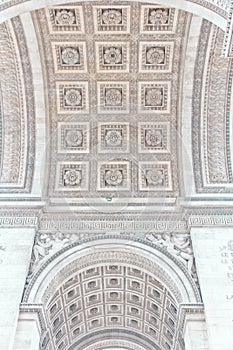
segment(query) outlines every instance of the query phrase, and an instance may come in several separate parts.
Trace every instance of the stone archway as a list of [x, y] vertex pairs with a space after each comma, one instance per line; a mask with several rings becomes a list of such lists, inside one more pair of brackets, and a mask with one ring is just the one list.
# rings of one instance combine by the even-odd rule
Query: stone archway
[[185, 266], [174, 256], [165, 249], [142, 240], [123, 239], [105, 236], [86, 240], [64, 248], [51, 256], [33, 272], [26, 289], [24, 297], [24, 309], [28, 305], [41, 305], [45, 320], [46, 327], [41, 336], [41, 349], [90, 349], [94, 348], [103, 349], [107, 346], [114, 347], [119, 340], [130, 349], [183, 349], [183, 341], [181, 333], [184, 316], [181, 305], [195, 305], [200, 308], [201, 299], [195, 282]]

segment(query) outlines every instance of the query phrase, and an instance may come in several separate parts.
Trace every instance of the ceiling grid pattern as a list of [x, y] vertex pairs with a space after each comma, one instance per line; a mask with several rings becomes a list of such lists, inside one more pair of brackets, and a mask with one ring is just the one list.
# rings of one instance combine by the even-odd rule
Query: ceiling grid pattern
[[[79, 273], [72, 276], [58, 289], [45, 307], [48, 323], [51, 330], [54, 347], [59, 350], [66, 349], [73, 343], [82, 344], [82, 338], [88, 333], [90, 338], [96, 331], [105, 330], [123, 329], [143, 334], [163, 349], [172, 349], [175, 345], [176, 328], [178, 307], [176, 301], [164, 286], [156, 279], [140, 270], [133, 267], [127, 267], [112, 264], [106, 266], [90, 267]], [[44, 344], [45, 350], [48, 344]]]
[[163, 8], [158, 5], [150, 5], [130, 4], [126, 2], [112, 5], [86, 4], [79, 6], [73, 4], [37, 11], [36, 18], [44, 44], [44, 56], [48, 63], [46, 71], [49, 95], [51, 164], [49, 180], [49, 193], [51, 197], [65, 197], [82, 198], [87, 202], [89, 198], [137, 198], [176, 197], [179, 193], [179, 186], [177, 166], [177, 145], [178, 105], [179, 75], [182, 46], [187, 23], [187, 14], [173, 9]]

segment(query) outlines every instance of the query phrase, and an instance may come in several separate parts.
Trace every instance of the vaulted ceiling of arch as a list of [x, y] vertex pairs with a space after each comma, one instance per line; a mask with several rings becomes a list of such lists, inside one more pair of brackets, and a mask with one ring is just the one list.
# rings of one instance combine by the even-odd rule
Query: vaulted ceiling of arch
[[127, 339], [144, 349], [154, 349], [155, 343], [161, 349], [178, 349], [180, 340], [176, 328], [178, 324], [178, 306], [177, 302], [165, 286], [154, 277], [133, 266], [129, 267], [113, 263], [108, 265], [88, 267], [81, 272], [71, 276], [61, 285], [45, 305], [46, 318], [51, 332], [41, 340], [43, 344], [42, 349], [47, 349], [50, 345], [50, 338], [55, 349], [61, 349], [85, 348], [96, 342], [100, 342], [98, 335], [103, 339], [108, 339], [112, 345], [111, 337], [116, 340], [116, 330], [118, 340], [127, 341]]
[[158, 197], [177, 197], [180, 192], [178, 157], [179, 102], [180, 76], [189, 20], [187, 13], [173, 9], [163, 8], [159, 5], [147, 5], [138, 3], [117, 2], [113, 3], [91, 3], [73, 4], [40, 10], [34, 14], [45, 69], [49, 131], [48, 147], [50, 154], [47, 183], [47, 192], [50, 197], [63, 202], [64, 198], [74, 198], [82, 202], [100, 198], [129, 199], [136, 198], [142, 201]]
[[[114, 203], [161, 203], [161, 198], [170, 203], [183, 194], [183, 183], [181, 174], [188, 162], [193, 164], [193, 175], [197, 192], [205, 194], [214, 193], [232, 192], [232, 158], [231, 127], [232, 66], [231, 61], [220, 57], [223, 38], [221, 31], [204, 20], [197, 50], [196, 64], [194, 70], [193, 91], [187, 98], [192, 99], [193, 135], [185, 145], [182, 140], [187, 129], [181, 130], [186, 117], [185, 103], [182, 107], [187, 79], [182, 80], [184, 69], [188, 63], [187, 40], [191, 42], [189, 31], [191, 15], [176, 9], [165, 8], [160, 5], [122, 2], [91, 3], [71, 3], [36, 11], [32, 14], [39, 44], [45, 84], [44, 92], [47, 103], [47, 143], [45, 151], [47, 157], [45, 183], [45, 193], [52, 203], [72, 202], [86, 204], [108, 200]], [[32, 54], [26, 44], [21, 23], [18, 18], [2, 25], [1, 38], [1, 113], [3, 133], [0, 192], [28, 192], [32, 186], [34, 163], [34, 113], [32, 79], [29, 58]], [[181, 148], [194, 148], [181, 162]], [[185, 181], [190, 170], [182, 175]], [[15, 97], [9, 105], [10, 95]], [[13, 88], [10, 81], [15, 81]]]

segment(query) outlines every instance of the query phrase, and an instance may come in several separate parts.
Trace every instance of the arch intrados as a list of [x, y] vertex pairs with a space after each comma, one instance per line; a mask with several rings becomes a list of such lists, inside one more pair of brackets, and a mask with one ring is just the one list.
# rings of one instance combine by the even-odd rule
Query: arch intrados
[[[196, 3], [195, 0], [176, 0], [174, 3], [174, 0], [142, 0], [139, 2], [146, 3], [153, 3], [175, 8], [192, 13], [193, 14], [201, 17], [220, 27], [221, 29], [225, 31], [227, 23], [227, 12], [223, 10], [221, 16], [217, 11], [218, 7], [211, 3], [211, 1], [206, 1], [213, 9], [213, 10], [202, 5]], [[83, 2], [79, 0], [74, 1], [68, 0], [45, 0], [41, 1], [35, 0], [30, 0], [10, 7], [2, 11], [1, 10], [0, 23], [19, 15], [24, 13], [29, 12], [43, 8], [53, 6], [64, 4], [72, 3], [76, 2], [77, 3]], [[97, 1], [95, 0], [88, 0], [91, 1]]]
[[[139, 267], [145, 272], [152, 274], [165, 285], [167, 289], [171, 291], [178, 301], [184, 303], [195, 303], [201, 301], [197, 287], [192, 279], [185, 270], [184, 266], [163, 249], [137, 241], [120, 239], [109, 239], [93, 240], [79, 244], [75, 244], [70, 247], [65, 248], [61, 251], [57, 253], [45, 262], [39, 270], [35, 274], [30, 282], [25, 294], [24, 301], [32, 303], [44, 303], [55, 291], [71, 274], [76, 272], [88, 266], [112, 263], [112, 251], [116, 257], [121, 255], [121, 261], [116, 258], [115, 261], [123, 264], [127, 263]], [[84, 264], [85, 258], [89, 263]], [[108, 255], [111, 251], [111, 256]], [[93, 260], [96, 256], [96, 261]], [[157, 275], [160, 271], [160, 276]]]
[[104, 346], [104, 343], [110, 342], [110, 345], [115, 339], [116, 345], [120, 343], [125, 343], [125, 347], [120, 347], [118, 350], [160, 350], [160, 347], [154, 342], [147, 337], [147, 336], [136, 331], [129, 331], [125, 329], [110, 329], [106, 330], [102, 330], [95, 332], [91, 334], [87, 334], [82, 338], [78, 341], [73, 343], [68, 350], [77, 350], [75, 349], [84, 350], [92, 350], [96, 349], [103, 350], [115, 350], [119, 346], [113, 347], [115, 346]]

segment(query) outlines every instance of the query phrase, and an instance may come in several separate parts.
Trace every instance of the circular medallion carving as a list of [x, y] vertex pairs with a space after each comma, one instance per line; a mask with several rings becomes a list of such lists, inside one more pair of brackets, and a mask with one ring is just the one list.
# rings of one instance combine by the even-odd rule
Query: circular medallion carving
[[169, 14], [168, 10], [164, 9], [156, 9], [151, 11], [149, 17], [149, 23], [154, 25], [158, 25], [167, 24], [169, 19]]
[[79, 185], [81, 182], [82, 178], [81, 171], [73, 169], [71, 170], [69, 170], [65, 171], [64, 178], [64, 184], [67, 185], [72, 186]]
[[152, 64], [160, 64], [164, 63], [165, 59], [165, 53], [163, 49], [158, 47], [153, 47], [149, 48], [146, 54], [146, 59], [147, 63]]
[[61, 54], [62, 62], [65, 64], [69, 65], [73, 65], [78, 64], [80, 60], [80, 56], [77, 48], [69, 47], [63, 48]]
[[123, 175], [121, 171], [119, 170], [107, 170], [105, 174], [105, 181], [108, 185], [115, 186], [116, 186], [122, 183], [123, 179]]
[[56, 11], [56, 15], [55, 18], [56, 24], [61, 25], [73, 25], [75, 22], [75, 17], [74, 12], [63, 9], [61, 10]]
[[103, 11], [102, 16], [102, 23], [106, 25], [116, 25], [121, 24], [122, 20], [122, 16], [121, 11], [119, 11], [114, 9], [111, 9]]
[[148, 184], [156, 186], [163, 185], [164, 179], [164, 175], [162, 170], [160, 169], [154, 169], [152, 170], [148, 170], [146, 174], [146, 179]]
[[104, 63], [109, 64], [117, 64], [121, 63], [122, 59], [122, 57], [121, 50], [117, 48], [113, 47], [109, 47], [111, 48], [107, 48], [104, 53]]

